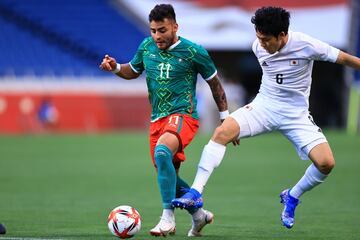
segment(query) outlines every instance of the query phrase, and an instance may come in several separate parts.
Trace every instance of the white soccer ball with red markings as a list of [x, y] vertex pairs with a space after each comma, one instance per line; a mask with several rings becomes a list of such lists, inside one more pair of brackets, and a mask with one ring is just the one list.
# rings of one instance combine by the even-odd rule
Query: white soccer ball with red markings
[[108, 217], [108, 227], [112, 234], [122, 239], [134, 237], [133, 236], [140, 230], [141, 226], [141, 219], [140, 215], [136, 209], [130, 206], [123, 205], [115, 208], [111, 211]]

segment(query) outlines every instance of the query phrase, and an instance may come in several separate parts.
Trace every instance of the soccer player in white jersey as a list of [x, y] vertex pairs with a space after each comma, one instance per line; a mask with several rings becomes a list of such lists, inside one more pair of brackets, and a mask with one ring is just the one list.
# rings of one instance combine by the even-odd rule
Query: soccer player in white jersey
[[254, 100], [249, 104], [235, 111], [215, 130], [211, 139], [203, 150], [194, 182], [190, 191], [181, 197], [172, 201], [173, 207], [185, 208], [202, 207], [202, 199], [201, 195], [204, 187], [213, 171], [222, 161], [228, 143], [235, 140], [277, 130], [287, 137], [294, 146], [302, 159], [311, 159], [311, 163], [300, 180], [292, 187], [281, 192], [280, 197], [281, 202], [284, 206], [281, 216], [282, 224], [288, 228], [292, 228], [294, 224], [295, 209], [298, 204], [301, 195], [323, 182], [334, 167], [335, 161], [330, 146], [321, 130], [314, 122], [308, 110], [312, 68], [314, 60], [327, 61], [350, 66], [360, 70], [360, 59], [300, 32], [294, 32], [288, 31], [290, 15], [285, 9], [278, 7], [262, 7], [256, 11], [251, 21], [255, 26], [257, 40], [254, 41], [252, 48], [261, 66], [263, 74], [259, 92]]

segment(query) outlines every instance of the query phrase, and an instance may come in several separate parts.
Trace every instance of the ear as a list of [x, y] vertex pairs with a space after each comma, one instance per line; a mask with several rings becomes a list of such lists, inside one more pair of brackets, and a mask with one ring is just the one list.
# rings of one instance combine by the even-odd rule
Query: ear
[[279, 33], [278, 38], [280, 37], [281, 38], [285, 37], [287, 34], [286, 33], [282, 31], [281, 33], [280, 31], [280, 35]]
[[174, 31], [177, 32], [178, 30], [178, 24], [175, 22], [173, 26]]

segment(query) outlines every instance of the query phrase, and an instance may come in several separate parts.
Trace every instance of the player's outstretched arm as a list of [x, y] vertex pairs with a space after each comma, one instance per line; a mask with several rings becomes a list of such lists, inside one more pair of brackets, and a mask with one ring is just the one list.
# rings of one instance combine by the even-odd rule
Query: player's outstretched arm
[[109, 55], [105, 55], [102, 62], [99, 67], [100, 69], [114, 73], [118, 76], [127, 80], [129, 80], [139, 77], [137, 76], [141, 75], [133, 71], [130, 65], [131, 64], [119, 64], [117, 63], [115, 58], [110, 57]]
[[349, 54], [342, 51], [340, 51], [337, 59], [336, 63], [344, 65], [355, 68], [355, 69], [360, 70], [360, 58]]

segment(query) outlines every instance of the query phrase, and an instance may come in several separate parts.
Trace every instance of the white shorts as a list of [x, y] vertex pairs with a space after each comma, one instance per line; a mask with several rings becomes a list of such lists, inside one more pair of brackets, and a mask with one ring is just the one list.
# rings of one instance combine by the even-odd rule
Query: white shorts
[[326, 138], [319, 127], [314, 122], [308, 110], [303, 110], [303, 113], [295, 117], [294, 116], [288, 117], [275, 112], [266, 106], [267, 103], [260, 98], [256, 98], [253, 102], [231, 113], [230, 116], [236, 120], [240, 127], [240, 133], [239, 138], [244, 138], [273, 131], [278, 130], [290, 140], [296, 149], [300, 158], [307, 161], [309, 153], [313, 148], [321, 143], [327, 142]]

